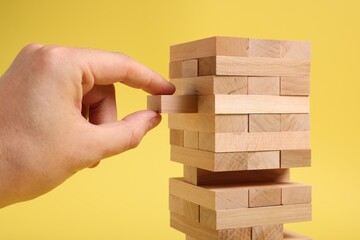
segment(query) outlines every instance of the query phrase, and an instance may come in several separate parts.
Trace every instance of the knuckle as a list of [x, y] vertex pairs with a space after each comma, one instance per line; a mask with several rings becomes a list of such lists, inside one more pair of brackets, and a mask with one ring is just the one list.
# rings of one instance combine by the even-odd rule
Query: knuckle
[[57, 66], [60, 62], [64, 62], [65, 61], [67, 56], [68, 56], [68, 49], [64, 47], [58, 46], [45, 46], [37, 50], [37, 61], [39, 62], [40, 66], [49, 68]]
[[142, 139], [144, 134], [138, 129], [133, 128], [131, 131], [131, 135], [129, 143], [129, 149], [132, 149], [138, 147]]
[[43, 47], [43, 45], [38, 43], [31, 43], [29, 44], [28, 44], [24, 47], [23, 48], [21, 51], [23, 53], [27, 53], [35, 51]]

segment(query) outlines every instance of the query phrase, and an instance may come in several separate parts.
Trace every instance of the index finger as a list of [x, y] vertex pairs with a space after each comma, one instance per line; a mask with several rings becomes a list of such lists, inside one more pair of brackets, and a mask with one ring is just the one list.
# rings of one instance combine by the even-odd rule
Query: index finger
[[80, 49], [76, 48], [76, 59], [80, 62], [83, 75], [83, 78], [87, 79], [97, 85], [108, 85], [116, 82], [120, 82], [134, 88], [138, 88], [155, 95], [166, 94], [173, 94], [175, 90], [175, 87], [160, 75], [147, 67], [124, 54], [91, 49]]

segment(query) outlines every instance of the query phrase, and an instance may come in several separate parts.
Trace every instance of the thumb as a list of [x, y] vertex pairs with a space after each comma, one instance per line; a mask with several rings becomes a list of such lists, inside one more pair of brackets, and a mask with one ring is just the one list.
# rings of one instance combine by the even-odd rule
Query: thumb
[[114, 123], [110, 123], [93, 126], [92, 132], [88, 140], [92, 141], [94, 147], [87, 158], [90, 161], [89, 166], [104, 158], [115, 155], [138, 146], [145, 134], [159, 124], [161, 120], [161, 115], [153, 111], [147, 110], [143, 110], [131, 114], [127, 116], [120, 121]]

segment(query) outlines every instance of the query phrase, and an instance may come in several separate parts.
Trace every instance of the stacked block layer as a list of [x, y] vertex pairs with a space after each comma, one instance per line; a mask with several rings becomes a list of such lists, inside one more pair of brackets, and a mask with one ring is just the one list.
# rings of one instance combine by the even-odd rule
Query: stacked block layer
[[304, 184], [291, 182], [289, 168], [300, 167], [309, 167], [311, 163], [309, 102], [310, 84], [310, 44], [305, 42], [250, 39], [246, 38], [215, 37], [177, 45], [171, 47], [170, 61], [170, 80], [177, 88], [174, 96], [148, 96], [148, 109], [169, 113], [171, 160], [184, 165], [184, 177], [170, 179], [169, 207], [171, 212], [171, 226], [185, 234], [188, 240], [248, 240], [309, 239], [283, 230], [283, 224], [311, 220], [311, 186]]

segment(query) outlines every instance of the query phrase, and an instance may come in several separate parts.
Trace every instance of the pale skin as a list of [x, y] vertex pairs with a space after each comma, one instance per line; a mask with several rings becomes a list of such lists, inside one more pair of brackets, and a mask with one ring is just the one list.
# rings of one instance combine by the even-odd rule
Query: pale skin
[[45, 46], [38, 44], [31, 44], [22, 49], [10, 67], [0, 79], [0, 208], [15, 203], [33, 199], [53, 189], [77, 172], [85, 168], [96, 166], [101, 159], [117, 154], [136, 147], [147, 132], [157, 126], [161, 120], [160, 115], [153, 111], [145, 110], [133, 113], [118, 122], [117, 118], [114, 83], [120, 82], [134, 88], [142, 89], [151, 94], [171, 94], [175, 91], [174, 87], [158, 74], [132, 59], [124, 54], [107, 52], [91, 49], [70, 48], [58, 46]]

